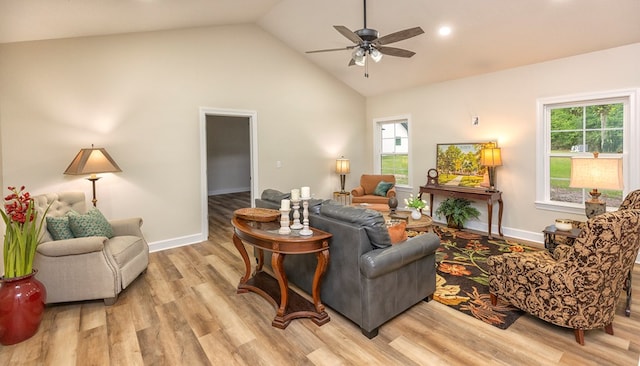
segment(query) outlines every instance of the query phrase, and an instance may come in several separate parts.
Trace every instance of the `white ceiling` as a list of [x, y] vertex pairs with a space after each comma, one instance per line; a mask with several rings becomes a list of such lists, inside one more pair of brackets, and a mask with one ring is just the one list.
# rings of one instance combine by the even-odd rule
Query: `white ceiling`
[[[255, 23], [310, 60], [362, 94], [368, 96], [419, 85], [463, 77], [640, 42], [640, 0], [368, 0], [367, 5], [367, 27], [378, 30], [381, 36], [414, 26], [423, 27], [425, 34], [389, 46], [410, 49], [418, 54], [409, 59], [386, 56], [377, 64], [370, 62], [369, 78], [364, 78], [364, 69], [356, 66], [348, 67], [350, 51], [306, 54], [308, 50], [345, 47], [352, 43], [334, 30], [332, 25], [343, 25], [354, 31], [363, 27], [363, 0], [59, 0], [0, 0], [0, 43], [217, 25]], [[448, 24], [454, 31], [448, 38], [437, 36], [437, 28]]]

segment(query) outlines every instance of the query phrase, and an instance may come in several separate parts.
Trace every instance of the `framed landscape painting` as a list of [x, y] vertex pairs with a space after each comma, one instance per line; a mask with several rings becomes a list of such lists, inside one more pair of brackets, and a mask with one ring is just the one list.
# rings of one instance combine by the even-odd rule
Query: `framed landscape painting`
[[438, 184], [443, 185], [476, 188], [483, 188], [488, 187], [487, 169], [480, 164], [480, 152], [484, 147], [497, 146], [497, 142], [473, 142], [471, 143], [459, 143], [437, 144], [437, 157], [436, 162], [438, 174]]

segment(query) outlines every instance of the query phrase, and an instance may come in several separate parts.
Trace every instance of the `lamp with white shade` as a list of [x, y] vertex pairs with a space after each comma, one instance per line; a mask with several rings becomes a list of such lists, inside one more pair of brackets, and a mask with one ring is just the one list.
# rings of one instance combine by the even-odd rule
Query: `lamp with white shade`
[[571, 162], [571, 174], [569, 186], [573, 188], [592, 188], [591, 194], [591, 199], [585, 202], [585, 213], [588, 218], [596, 216], [606, 211], [606, 203], [600, 199], [601, 194], [597, 189], [620, 190], [623, 188], [622, 166], [622, 159], [618, 158], [598, 158], [598, 152], [594, 152], [592, 157], [572, 157]]
[[346, 193], [345, 190], [345, 186], [346, 174], [350, 174], [350, 161], [342, 156], [342, 157], [336, 160], [336, 173], [340, 175], [341, 189], [340, 193]]

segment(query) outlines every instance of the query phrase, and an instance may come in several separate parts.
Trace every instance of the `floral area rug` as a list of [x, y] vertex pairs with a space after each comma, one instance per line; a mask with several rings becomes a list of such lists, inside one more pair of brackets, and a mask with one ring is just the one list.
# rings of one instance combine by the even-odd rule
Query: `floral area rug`
[[[486, 260], [489, 256], [512, 252], [536, 251], [541, 249], [524, 245], [510, 240], [496, 239], [489, 240], [487, 236], [477, 234], [444, 227], [434, 226], [433, 230], [441, 238], [441, 245], [436, 254], [437, 268], [435, 300], [501, 329], [506, 329], [524, 313], [520, 310], [499, 300], [496, 306], [491, 306], [488, 286], [488, 273]], [[409, 232], [409, 237], [414, 233]]]

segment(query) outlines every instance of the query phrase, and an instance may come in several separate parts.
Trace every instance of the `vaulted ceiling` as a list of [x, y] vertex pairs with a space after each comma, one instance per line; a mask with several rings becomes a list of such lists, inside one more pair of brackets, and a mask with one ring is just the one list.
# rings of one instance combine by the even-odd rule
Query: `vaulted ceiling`
[[[348, 66], [351, 51], [306, 54], [310, 50], [345, 47], [353, 44], [334, 29], [333, 25], [342, 25], [354, 31], [363, 27], [363, 0], [121, 0], [115, 1], [93, 0], [0, 0], [0, 43], [185, 28], [202, 26], [255, 23], [309, 60], [366, 96], [415, 86], [474, 75], [640, 42], [640, 0], [367, 0], [367, 27], [378, 30], [381, 36], [410, 27], [420, 26], [426, 33], [391, 45], [417, 52], [411, 59], [386, 56], [378, 63], [369, 62], [369, 78], [364, 78], [364, 68], [357, 66]], [[451, 27], [452, 33], [447, 37], [438, 36], [438, 29], [445, 25]]]

